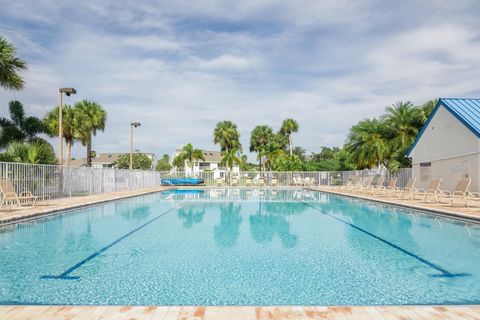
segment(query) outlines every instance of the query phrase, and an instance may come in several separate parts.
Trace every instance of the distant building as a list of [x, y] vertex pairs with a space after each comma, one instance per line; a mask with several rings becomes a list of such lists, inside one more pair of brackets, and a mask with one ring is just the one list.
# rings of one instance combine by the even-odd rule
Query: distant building
[[[220, 164], [222, 157], [221, 152], [215, 151], [202, 150], [203, 155], [206, 160], [194, 160], [193, 165], [193, 174], [208, 171], [214, 172], [216, 177], [222, 177], [224, 172], [228, 171], [227, 167]], [[183, 168], [177, 168], [177, 170], [184, 171], [188, 174], [192, 174], [192, 169], [191, 164], [186, 160]], [[176, 149], [173, 154], [172, 160], [183, 151], [180, 149]], [[240, 170], [239, 166], [235, 164], [232, 169], [232, 172], [239, 172]]]
[[425, 187], [432, 178], [443, 178], [441, 189], [446, 190], [453, 190], [459, 179], [471, 177], [472, 181], [470, 191], [480, 191], [480, 99], [445, 99], [441, 98], [408, 152], [408, 156], [412, 158], [413, 173], [417, 180], [420, 187]]
[[[122, 155], [129, 155], [129, 153], [102, 153], [93, 158], [92, 159], [92, 168], [114, 168], [114, 162], [118, 160]], [[85, 157], [80, 159], [70, 160], [70, 166], [86, 166], [87, 160]], [[154, 153], [142, 153], [149, 157], [152, 161], [152, 165], [150, 169], [154, 170], [156, 163], [156, 157]]]

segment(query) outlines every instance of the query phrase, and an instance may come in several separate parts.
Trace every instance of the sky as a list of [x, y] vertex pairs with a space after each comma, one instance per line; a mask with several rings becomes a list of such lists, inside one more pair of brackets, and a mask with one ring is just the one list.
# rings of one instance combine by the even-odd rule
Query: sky
[[[0, 33], [15, 45], [19, 56], [28, 61], [28, 70], [22, 73], [27, 85], [24, 90], [17, 92], [0, 89], [0, 116], [6, 116], [9, 100], [17, 99], [24, 103], [27, 113], [41, 117], [58, 103], [58, 88], [75, 87], [79, 93], [64, 100], [69, 105], [86, 98], [102, 105], [108, 113], [107, 127], [94, 138], [93, 147], [97, 152], [129, 152], [129, 122], [141, 122], [141, 127], [135, 130], [135, 149], [162, 155], [191, 142], [197, 148], [217, 150], [212, 137], [215, 123], [229, 119], [238, 125], [244, 150], [248, 151], [250, 132], [256, 125], [267, 124], [278, 130], [284, 118], [295, 118], [299, 124], [299, 132], [293, 136], [294, 145], [302, 146], [309, 152], [318, 152], [322, 146], [343, 145], [351, 125], [365, 118], [379, 116], [387, 106], [401, 100], [419, 104], [437, 97], [480, 97], [480, 0], [433, 1], [347, 0], [323, 1], [316, 0], [168, 1], [100, 1], [0, 0]], [[73, 149], [73, 157], [82, 157], [87, 151], [77, 143]]]

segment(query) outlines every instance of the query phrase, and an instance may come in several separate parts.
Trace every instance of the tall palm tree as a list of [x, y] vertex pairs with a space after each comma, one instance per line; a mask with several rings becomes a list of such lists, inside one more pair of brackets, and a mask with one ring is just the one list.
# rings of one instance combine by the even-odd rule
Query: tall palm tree
[[359, 168], [369, 168], [384, 163], [388, 157], [390, 152], [388, 127], [385, 122], [374, 118], [361, 121], [356, 125], [351, 128], [346, 147], [352, 159], [356, 163]]
[[19, 74], [19, 71], [25, 70], [27, 66], [26, 62], [16, 56], [16, 51], [15, 47], [4, 38], [5, 37], [0, 36], [0, 86], [8, 90], [21, 90], [24, 86], [24, 82], [22, 78]]
[[193, 172], [193, 165], [195, 160], [201, 160], [205, 161], [205, 159], [202, 150], [198, 149], [195, 149], [191, 143], [188, 143], [188, 144], [184, 146], [180, 155], [180, 156], [183, 161], [187, 161], [189, 163], [192, 170]]
[[275, 138], [272, 128], [267, 125], [258, 125], [252, 130], [250, 140], [250, 151], [259, 153], [258, 157], [260, 170], [262, 169], [262, 157], [260, 155], [268, 144], [270, 142]]
[[237, 129], [237, 126], [233, 122], [229, 121], [223, 121], [216, 124], [214, 131], [214, 143], [220, 145], [222, 151], [228, 151], [232, 149], [242, 150], [242, 146], [240, 142], [240, 134]]
[[6, 118], [0, 118], [0, 126], [2, 129], [2, 135], [0, 138], [0, 148], [4, 147], [11, 142], [16, 141], [21, 142], [30, 141], [36, 138], [38, 134], [45, 133], [46, 129], [42, 122], [39, 118], [31, 116], [27, 117], [22, 103], [18, 101], [11, 101], [9, 104], [9, 109], [10, 119]]
[[384, 116], [385, 120], [392, 132], [393, 137], [392, 142], [394, 148], [401, 150], [407, 148], [412, 144], [418, 133], [418, 127], [417, 123], [418, 119], [418, 111], [410, 101], [406, 102], [400, 101], [386, 108], [386, 113]]
[[222, 152], [222, 159], [220, 163], [222, 165], [226, 165], [229, 169], [230, 172], [232, 170], [234, 165], [237, 164], [240, 168], [242, 165], [242, 159], [241, 159], [239, 151], [236, 149], [229, 149], [231, 150], [226, 150]]
[[[68, 167], [71, 153], [71, 148], [75, 141], [78, 134], [78, 128], [76, 127], [75, 116], [75, 109], [68, 105], [64, 105], [62, 109], [62, 133], [66, 143], [66, 164]], [[58, 112], [59, 114], [58, 105], [56, 107], [45, 115], [43, 122], [47, 129], [47, 133], [52, 137], [58, 136]]]
[[290, 155], [290, 157], [293, 153], [292, 142], [292, 133], [297, 132], [298, 132], [299, 127], [298, 123], [293, 119], [289, 118], [283, 121], [280, 131], [281, 134], [287, 136], [288, 140]]
[[418, 112], [418, 121], [417, 126], [419, 130], [421, 129], [427, 120], [434, 109], [438, 102], [438, 99], [434, 99], [426, 102], [417, 108]]
[[83, 100], [75, 104], [74, 109], [74, 125], [76, 128], [76, 136], [81, 141], [84, 146], [87, 146], [87, 166], [91, 166], [92, 152], [92, 135], [95, 136], [98, 130], [104, 131], [107, 117], [107, 113], [102, 107], [102, 106], [95, 102], [86, 100]]

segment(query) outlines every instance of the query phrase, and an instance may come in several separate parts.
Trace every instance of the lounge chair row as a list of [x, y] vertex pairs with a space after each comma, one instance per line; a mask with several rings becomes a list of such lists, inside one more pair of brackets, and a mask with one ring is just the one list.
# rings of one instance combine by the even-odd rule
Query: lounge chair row
[[445, 202], [452, 205], [457, 202], [469, 207], [473, 201], [480, 201], [480, 193], [476, 192], [470, 192], [469, 188], [471, 184], [471, 178], [460, 179], [457, 184], [454, 190], [443, 190], [440, 188], [442, 183], [442, 178], [432, 179], [427, 188], [416, 188], [416, 177], [410, 178], [404, 187], [397, 187], [398, 178], [392, 178], [384, 186], [385, 178], [379, 175], [374, 182], [372, 177], [365, 177], [362, 182], [361, 177], [356, 177], [353, 181], [349, 181], [345, 186], [338, 187], [341, 191], [356, 192], [374, 195], [383, 195], [392, 198], [399, 198], [415, 200], [419, 198], [424, 201], [433, 201], [438, 203]]
[[[0, 180], [0, 207], [3, 207], [5, 205], [10, 205], [14, 204], [20, 207], [26, 204], [31, 204], [29, 205], [34, 206], [40, 198], [39, 196], [35, 196], [31, 191], [23, 191], [19, 193], [16, 190], [14, 185], [12, 181], [8, 180]], [[51, 197], [47, 196], [44, 196], [43, 199], [47, 200]]]

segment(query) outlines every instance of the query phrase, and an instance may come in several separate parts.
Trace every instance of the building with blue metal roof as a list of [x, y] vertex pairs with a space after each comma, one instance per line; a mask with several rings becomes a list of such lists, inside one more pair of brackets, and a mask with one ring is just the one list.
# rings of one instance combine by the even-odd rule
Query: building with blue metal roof
[[412, 145], [408, 153], [412, 160], [413, 173], [417, 178], [419, 186], [426, 186], [432, 178], [443, 178], [442, 190], [453, 190], [460, 178], [472, 178], [471, 191], [480, 191], [480, 99], [446, 98], [441, 98]]

